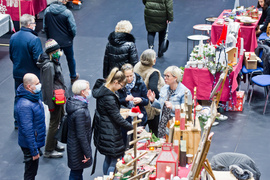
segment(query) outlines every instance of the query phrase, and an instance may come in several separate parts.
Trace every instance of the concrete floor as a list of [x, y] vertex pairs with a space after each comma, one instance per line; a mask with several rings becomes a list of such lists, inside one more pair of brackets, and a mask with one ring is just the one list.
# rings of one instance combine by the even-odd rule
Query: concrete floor
[[[133, 25], [132, 33], [136, 39], [136, 44], [139, 55], [147, 48], [146, 34], [143, 15], [144, 7], [141, 1], [114, 0], [109, 1], [103, 0], [84, 0], [81, 10], [73, 10], [77, 25], [77, 35], [74, 41], [75, 56], [77, 63], [77, 71], [81, 74], [81, 79], [85, 79], [89, 81], [92, 87], [97, 78], [101, 78], [102, 74], [103, 58], [108, 35], [114, 28], [117, 22], [121, 20], [130, 20]], [[258, 166], [262, 174], [261, 179], [268, 180], [270, 176], [269, 166], [270, 154], [269, 132], [270, 126], [269, 116], [270, 112], [270, 106], [265, 115], [261, 115], [264, 103], [263, 89], [256, 87], [251, 106], [245, 103], [243, 112], [225, 112], [229, 119], [212, 128], [215, 133], [208, 156], [208, 160], [214, 155], [223, 152], [234, 152], [246, 154], [252, 158]], [[12, 64], [9, 58], [8, 47], [0, 47], [0, 133], [0, 180], [14, 180], [23, 179], [24, 166], [23, 162], [23, 155], [17, 143], [17, 132], [14, 128], [13, 123], [13, 116], [14, 82], [12, 76]], [[156, 68], [163, 72], [165, 68], [171, 65], [184, 66], [186, 62], [186, 37], [193, 33], [192, 25], [206, 22], [204, 17], [217, 16], [225, 9], [232, 9], [234, 5], [234, 0], [192, 0], [186, 1], [174, 0], [174, 12], [175, 20], [171, 23], [169, 36], [170, 42], [170, 46], [164, 57], [157, 59]], [[52, 159], [40, 158], [40, 164], [36, 180], [61, 180], [68, 179], [69, 173], [68, 171], [66, 153], [62, 159]], [[90, 177], [91, 168], [84, 170], [84, 178], [92, 180], [95, 177], [102, 174], [103, 155], [98, 155], [97, 167], [95, 175]], [[61, 60], [65, 78], [68, 86], [70, 87], [67, 65], [64, 57]], [[242, 0], [239, 5], [247, 6], [256, 5], [257, 0]], [[95, 100], [91, 98], [89, 108], [93, 118], [95, 106]], [[0, 39], [1, 42], [8, 42], [10, 35], [6, 35]], [[45, 35], [38, 31], [43, 45], [45, 41]], [[242, 84], [243, 90], [247, 84]]]

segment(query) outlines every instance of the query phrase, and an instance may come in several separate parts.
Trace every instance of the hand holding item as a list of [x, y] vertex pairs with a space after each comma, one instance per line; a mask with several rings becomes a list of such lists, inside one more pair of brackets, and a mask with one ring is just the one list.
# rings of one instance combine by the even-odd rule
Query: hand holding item
[[154, 91], [148, 90], [147, 95], [148, 98], [152, 103], [155, 99], [155, 95]]
[[84, 163], [86, 163], [89, 159], [90, 161], [90, 158], [86, 158], [85, 154], [84, 156], [84, 160], [81, 161]]
[[133, 101], [135, 105], [139, 104], [142, 100], [141, 98], [137, 97], [133, 99]]
[[38, 153], [37, 155], [32, 157], [33, 161], [39, 159], [40, 155]]
[[124, 100], [129, 101], [133, 101], [134, 97], [131, 95], [127, 95], [126, 99]]
[[167, 108], [172, 109], [173, 107], [172, 103], [169, 101], [165, 101], [165, 104]]

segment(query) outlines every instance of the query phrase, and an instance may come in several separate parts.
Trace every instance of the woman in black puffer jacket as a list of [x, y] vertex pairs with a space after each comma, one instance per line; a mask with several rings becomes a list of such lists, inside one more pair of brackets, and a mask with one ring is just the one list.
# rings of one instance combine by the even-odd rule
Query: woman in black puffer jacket
[[94, 143], [98, 151], [105, 156], [103, 167], [103, 171], [104, 175], [108, 175], [110, 172], [114, 172], [115, 166], [117, 162], [117, 159], [121, 157], [124, 153], [125, 147], [121, 132], [121, 127], [127, 130], [132, 130], [133, 126], [121, 116], [120, 111], [120, 103], [118, 98], [115, 92], [124, 86], [125, 82], [125, 76], [122, 71], [117, 68], [113, 68], [106, 81], [99, 79], [96, 82], [93, 88], [93, 97], [97, 99], [96, 104], [96, 108], [93, 127], [94, 127]]
[[132, 24], [128, 21], [124, 20], [119, 22], [118, 23], [115, 28], [115, 31], [109, 34], [108, 41], [105, 52], [103, 66], [103, 78], [106, 79], [112, 69], [115, 67], [121, 68], [123, 64], [128, 63], [132, 64], [134, 66], [138, 61], [138, 56], [137, 49], [135, 44], [135, 40], [134, 36], [130, 33], [132, 29]]
[[91, 166], [92, 162], [91, 138], [91, 120], [90, 113], [88, 109], [88, 100], [91, 96], [91, 91], [89, 87], [89, 82], [84, 80], [78, 80], [73, 83], [72, 90], [74, 96], [68, 99], [66, 106], [66, 111], [68, 114], [68, 133], [67, 146], [68, 162], [68, 166], [71, 170], [69, 180], [73, 180], [74, 179], [78, 180], [82, 180], [83, 169]]

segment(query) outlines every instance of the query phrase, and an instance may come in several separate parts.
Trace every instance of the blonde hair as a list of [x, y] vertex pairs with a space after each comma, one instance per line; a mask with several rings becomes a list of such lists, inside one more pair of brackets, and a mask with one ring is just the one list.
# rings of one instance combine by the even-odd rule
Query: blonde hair
[[90, 84], [88, 81], [84, 80], [77, 80], [73, 83], [72, 88], [72, 90], [73, 94], [78, 95], [80, 95], [82, 90], [84, 90], [88, 88], [86, 87], [91, 85]]
[[169, 66], [169, 67], [165, 69], [164, 74], [167, 74], [168, 72], [172, 74], [173, 77], [177, 77], [177, 81], [176, 79], [177, 83], [179, 83], [181, 81], [183, 73], [181, 69], [179, 67], [175, 66]]
[[128, 63], [127, 63], [123, 65], [122, 64], [121, 70], [123, 73], [127, 70], [131, 70], [134, 71], [134, 69], [132, 65]]
[[115, 32], [130, 33], [133, 28], [132, 23], [131, 25], [130, 21], [126, 20], [120, 20], [122, 21], [118, 22], [115, 28]]
[[105, 86], [107, 87], [107, 86], [115, 81], [115, 80], [119, 82], [117, 83], [125, 82], [126, 78], [123, 72], [121, 71], [116, 67], [112, 69], [106, 80]]
[[152, 49], [148, 49], [146, 50], [141, 54], [140, 59], [141, 64], [147, 66], [152, 66], [154, 65], [154, 61], [156, 58], [156, 52]]

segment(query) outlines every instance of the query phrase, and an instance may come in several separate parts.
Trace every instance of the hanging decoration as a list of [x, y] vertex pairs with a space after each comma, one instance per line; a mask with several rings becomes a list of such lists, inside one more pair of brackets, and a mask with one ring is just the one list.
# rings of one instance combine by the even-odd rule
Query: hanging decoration
[[[9, 7], [18, 7], [19, 3], [18, 1], [20, 0], [6, 0], [6, 6]], [[3, 0], [1, 0], [1, 1], [2, 1]], [[2, 4], [2, 3], [1, 2], [1, 4]]]

